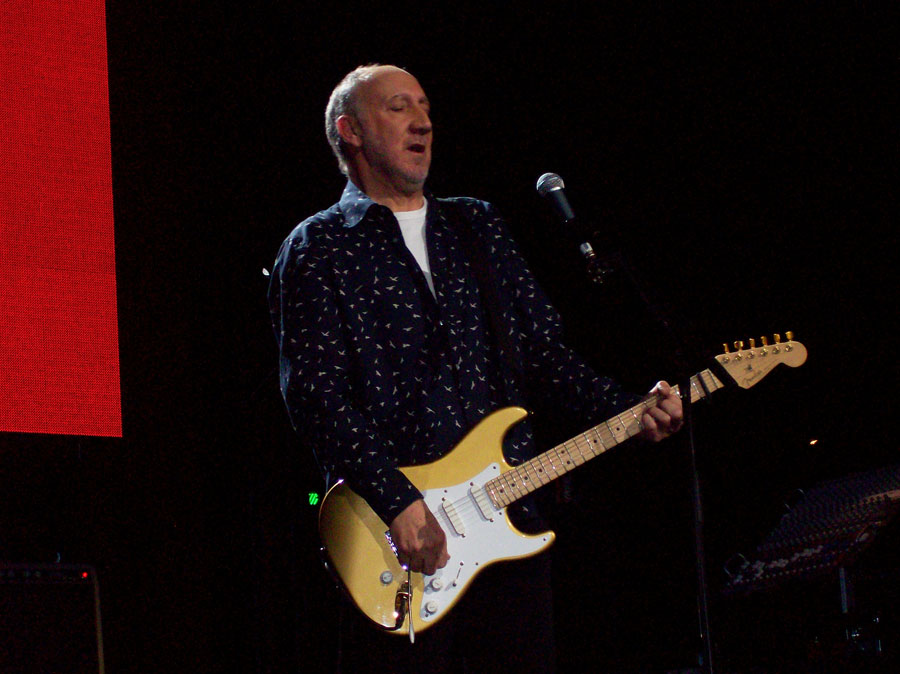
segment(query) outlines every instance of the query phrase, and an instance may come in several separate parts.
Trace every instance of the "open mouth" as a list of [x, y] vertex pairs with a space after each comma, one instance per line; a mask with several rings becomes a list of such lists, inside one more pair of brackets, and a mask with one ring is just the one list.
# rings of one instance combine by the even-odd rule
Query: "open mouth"
[[425, 144], [417, 143], [409, 146], [407, 149], [413, 152], [421, 154], [425, 153], [426, 149]]

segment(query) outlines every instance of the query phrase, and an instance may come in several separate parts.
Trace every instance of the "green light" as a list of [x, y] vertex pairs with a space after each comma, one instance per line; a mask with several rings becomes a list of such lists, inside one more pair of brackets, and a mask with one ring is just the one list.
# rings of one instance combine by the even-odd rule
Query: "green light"
[[319, 501], [319, 494], [315, 492], [309, 492], [309, 503], [312, 507], [313, 506], [317, 505]]

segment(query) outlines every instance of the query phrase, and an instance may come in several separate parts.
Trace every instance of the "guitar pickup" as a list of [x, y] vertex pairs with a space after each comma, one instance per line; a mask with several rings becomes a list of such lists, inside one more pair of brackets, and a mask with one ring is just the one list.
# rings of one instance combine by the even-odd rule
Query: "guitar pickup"
[[493, 522], [493, 518], [495, 513], [495, 509], [486, 492], [482, 487], [473, 487], [468, 491], [475, 502], [482, 516], [488, 521]]
[[442, 508], [456, 533], [460, 536], [465, 536], [465, 527], [462, 520], [453, 504], [445, 500], [446, 501], [442, 501]]

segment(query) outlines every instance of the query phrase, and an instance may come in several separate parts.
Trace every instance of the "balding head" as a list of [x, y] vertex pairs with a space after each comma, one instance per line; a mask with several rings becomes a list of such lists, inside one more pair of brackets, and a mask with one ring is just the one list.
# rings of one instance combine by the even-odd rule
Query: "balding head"
[[431, 161], [432, 133], [429, 101], [417, 79], [405, 70], [394, 66], [372, 65], [356, 69], [339, 84], [332, 96], [326, 111], [326, 130], [342, 171], [374, 201], [391, 206], [393, 210], [414, 210], [420, 207]]
[[325, 112], [325, 127], [327, 139], [337, 159], [340, 170], [345, 176], [349, 176], [349, 152], [337, 128], [337, 121], [339, 117], [346, 115], [358, 120], [359, 116], [358, 104], [361, 89], [379, 73], [391, 70], [403, 70], [395, 66], [378, 64], [377, 63], [358, 67], [346, 75], [331, 93]]

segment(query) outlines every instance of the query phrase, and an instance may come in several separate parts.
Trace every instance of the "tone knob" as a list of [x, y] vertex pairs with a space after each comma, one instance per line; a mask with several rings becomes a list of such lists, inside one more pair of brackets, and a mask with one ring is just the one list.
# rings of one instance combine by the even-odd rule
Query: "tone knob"
[[432, 580], [430, 584], [431, 588], [435, 591], [440, 591], [443, 587], [443, 582], [441, 578], [437, 577]]
[[438, 610], [439, 606], [437, 601], [431, 600], [425, 604], [425, 609], [427, 614], [431, 615], [435, 614]]
[[389, 585], [393, 580], [393, 576], [391, 572], [387, 570], [380, 575], [380, 580], [383, 585]]

